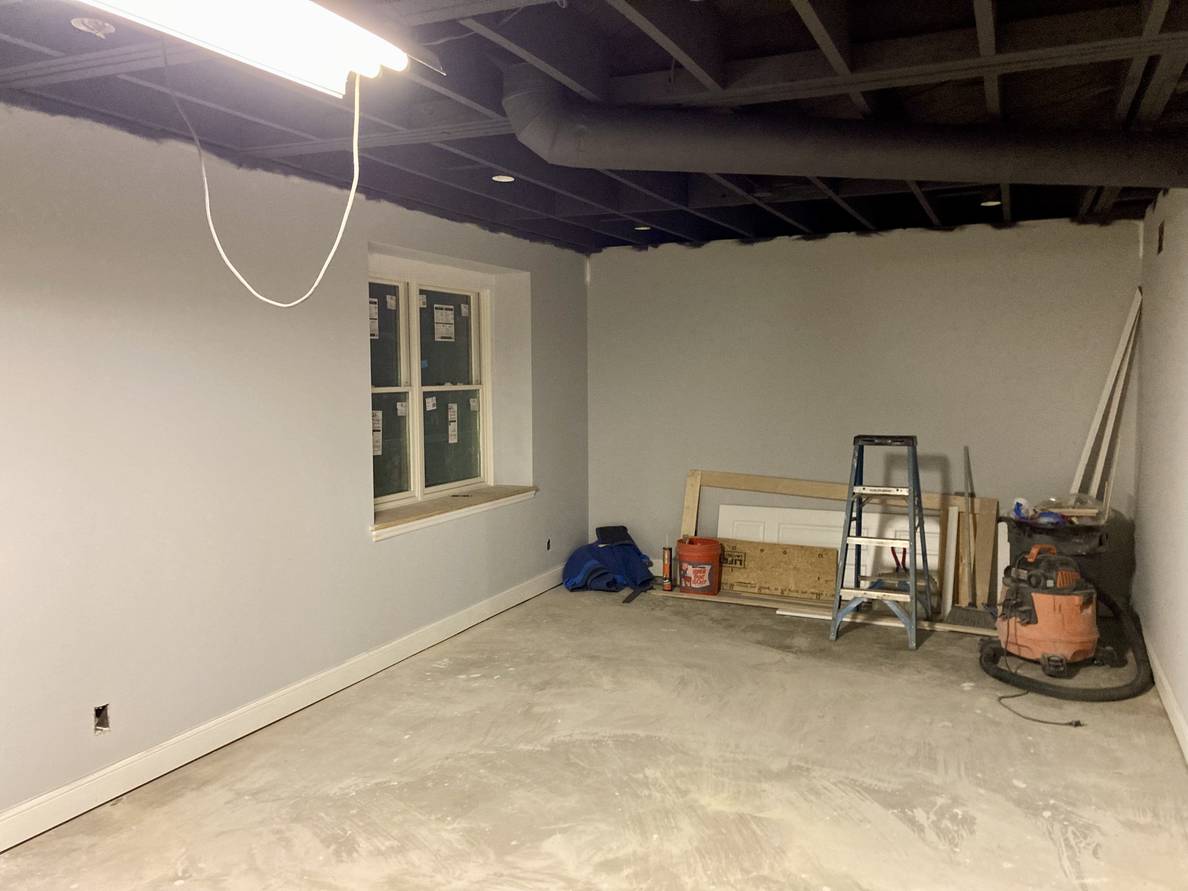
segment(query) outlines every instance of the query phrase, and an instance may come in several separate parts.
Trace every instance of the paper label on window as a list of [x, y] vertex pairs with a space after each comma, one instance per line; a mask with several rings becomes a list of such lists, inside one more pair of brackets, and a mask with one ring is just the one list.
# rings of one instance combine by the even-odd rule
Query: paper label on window
[[374, 297], [369, 297], [369, 319], [378, 319], [379, 313], [378, 299]]
[[459, 440], [458, 435], [458, 423], [455, 419], [448, 422], [448, 444], [457, 444]]
[[477, 412], [479, 409], [479, 399], [475, 397], [470, 397], [469, 402], [470, 410], [473, 412]]
[[438, 342], [455, 342], [455, 308], [451, 305], [434, 304], [434, 340]]
[[419, 308], [427, 308], [427, 299], [425, 294], [421, 293], [419, 296]]
[[373, 430], [372, 435], [372, 444], [373, 456], [382, 456], [382, 431], [378, 430]]
[[377, 318], [371, 318], [369, 321], [369, 327], [370, 339], [379, 339], [379, 322]]
[[374, 410], [371, 412], [372, 422], [372, 431], [382, 431], [383, 427], [383, 412], [380, 410]]
[[457, 421], [458, 413], [457, 403], [450, 402], [447, 406], [447, 417], [448, 421]]
[[468, 303], [461, 304], [461, 313], [462, 317], [468, 317], [470, 313], [470, 307]]
[[437, 401], [436, 397], [425, 397], [425, 411], [434, 411], [436, 408]]
[[408, 406], [407, 402], [398, 402], [396, 405], [396, 411], [397, 415], [402, 417], [407, 416], [407, 412]]
[[389, 311], [395, 311], [397, 307], [397, 296], [394, 294], [388, 294], [386, 297], [386, 306]]

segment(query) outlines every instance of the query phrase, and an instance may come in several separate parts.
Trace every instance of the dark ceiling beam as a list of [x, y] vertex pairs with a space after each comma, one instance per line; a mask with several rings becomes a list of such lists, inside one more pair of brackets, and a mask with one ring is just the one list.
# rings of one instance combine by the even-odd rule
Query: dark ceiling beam
[[513, 17], [487, 16], [463, 19], [459, 23], [545, 73], [589, 101], [606, 101], [609, 89], [609, 79], [606, 52], [599, 39], [572, 13], [555, 6], [525, 8]]
[[[843, 77], [852, 75], [847, 0], [789, 0], [835, 74]], [[860, 90], [850, 90], [847, 95], [862, 116], [871, 115], [872, 109]]]
[[[983, 58], [993, 57], [997, 51], [997, 29], [996, 0], [973, 0], [979, 55]], [[987, 109], [991, 117], [995, 119], [1001, 117], [1002, 111], [999, 83], [999, 74], [984, 74], [983, 84]]]
[[732, 106], [794, 100], [846, 94], [854, 90], [869, 91], [1127, 59], [1188, 49], [1188, 30], [1148, 36], [1118, 37], [1131, 19], [1125, 8], [1111, 8], [1000, 23], [997, 55], [986, 57], [977, 54], [977, 29], [962, 29], [853, 45], [853, 73], [844, 76], [834, 73], [819, 50], [727, 62], [727, 88], [715, 93], [708, 92], [688, 74], [679, 71], [670, 79], [668, 71], [612, 77], [611, 100], [624, 104], [671, 104]]
[[816, 177], [806, 177], [812, 184], [834, 203], [867, 229], [873, 231], [876, 227], [830, 186], [821, 179]]
[[[1159, 58], [1141, 95], [1136, 98], [1137, 106], [1125, 125], [1129, 128], [1142, 131], [1152, 129], [1163, 114], [1188, 66], [1188, 51], [1165, 54]], [[1093, 214], [1107, 220], [1121, 192], [1120, 187], [1103, 187], [1094, 205]]]
[[389, 12], [401, 22], [410, 26], [418, 26], [489, 14], [512, 12], [520, 8], [553, 3], [557, 0], [392, 0], [388, 4]]
[[744, 186], [736, 182], [730, 177], [718, 174], [707, 174], [710, 179], [741, 199], [758, 207], [762, 210], [805, 234], [812, 234], [813, 230], [784, 212], [757, 197]]
[[[804, 205], [831, 200], [815, 186], [804, 180], [761, 189], [751, 188], [744, 177], [707, 174], [690, 177], [687, 204], [693, 209], [732, 208], [746, 205], [759, 206], [801, 231], [808, 229], [787, 210], [789, 206]], [[909, 183], [898, 181], [840, 180], [831, 184], [831, 190], [845, 200], [912, 195]], [[916, 182], [917, 186], [934, 206], [938, 199], [956, 194], [983, 195], [990, 184], [978, 183]], [[638, 214], [658, 213], [669, 209], [671, 205], [625, 187], [621, 209]], [[585, 203], [566, 199], [560, 195], [556, 208], [557, 216], [568, 219], [590, 215], [591, 207]]]
[[606, 2], [662, 48], [686, 71], [707, 90], [719, 90], [724, 87], [725, 64], [721, 38], [724, 26], [716, 10], [708, 3], [677, 5], [668, 0], [606, 0]]
[[928, 217], [934, 227], [941, 228], [942, 223], [930, 201], [916, 181], [908, 181], [907, 184], [923, 210]]
[[[51, 58], [0, 69], [0, 88], [19, 89], [32, 89], [90, 79], [158, 69], [162, 67], [162, 43], [156, 41], [77, 55], [61, 55]], [[182, 65], [213, 58], [210, 53], [199, 48], [186, 45], [172, 44], [168, 47], [170, 65]]]
[[[362, 149], [405, 145], [449, 142], [491, 136], [512, 134], [511, 124], [504, 120], [485, 119], [466, 123], [448, 124], [388, 133], [372, 134], [360, 137], [359, 144]], [[352, 143], [350, 136], [263, 146], [247, 150], [246, 154], [276, 158], [341, 151], [350, 151]]]
[[[991, 59], [997, 54], [998, 44], [997, 0], [973, 0], [978, 47], [979, 55], [984, 59]], [[999, 74], [991, 73], [983, 76], [983, 89], [987, 112], [991, 120], [1000, 120], [1003, 115]], [[999, 185], [1003, 223], [1011, 223], [1011, 184], [1004, 182]]]
[[[1128, 65], [1120, 87], [1114, 110], [1114, 115], [1116, 123], [1123, 123], [1129, 120], [1132, 107], [1139, 90], [1148, 60], [1148, 56], [1142, 55], [1132, 59]], [[1159, 34], [1162, 29], [1170, 7], [1170, 0], [1143, 0], [1141, 16], [1141, 36], [1149, 37]]]
[[691, 207], [687, 200], [688, 182], [688, 175], [650, 172], [628, 172], [608, 170], [601, 170], [603, 174], [644, 195], [650, 197], [664, 205], [665, 209], [678, 210], [698, 217], [717, 226], [723, 227], [744, 238], [753, 238], [757, 235], [755, 228], [730, 221], [719, 214]]

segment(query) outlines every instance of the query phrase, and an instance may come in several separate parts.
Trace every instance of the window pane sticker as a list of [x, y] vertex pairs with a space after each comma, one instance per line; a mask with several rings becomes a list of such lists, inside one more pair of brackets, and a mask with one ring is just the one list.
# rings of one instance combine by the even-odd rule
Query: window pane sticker
[[386, 297], [386, 303], [388, 311], [396, 311], [397, 297], [395, 294], [387, 294]]
[[408, 406], [407, 402], [398, 402], [396, 405], [397, 416], [407, 416], [407, 412]]
[[464, 318], [469, 316], [470, 307], [468, 303], [461, 304], [461, 314]]
[[471, 397], [469, 400], [470, 412], [477, 412], [479, 409], [479, 399], [475, 397]]
[[455, 342], [455, 308], [451, 305], [434, 304], [434, 340], [438, 342]]
[[447, 407], [447, 416], [449, 421], [456, 421], [458, 417], [458, 410], [457, 403], [450, 402]]
[[379, 312], [378, 299], [374, 297], [369, 297], [369, 313], [370, 339], [379, 340], [379, 321], [378, 314]]
[[436, 397], [425, 397], [425, 411], [434, 411], [436, 408], [437, 401]]

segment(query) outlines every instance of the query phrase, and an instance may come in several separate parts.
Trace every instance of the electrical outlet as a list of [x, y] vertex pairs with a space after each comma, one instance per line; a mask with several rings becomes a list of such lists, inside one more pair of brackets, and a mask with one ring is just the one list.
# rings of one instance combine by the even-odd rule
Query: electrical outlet
[[93, 712], [94, 723], [93, 725], [95, 734], [101, 734], [110, 732], [109, 704], [103, 704], [94, 707]]

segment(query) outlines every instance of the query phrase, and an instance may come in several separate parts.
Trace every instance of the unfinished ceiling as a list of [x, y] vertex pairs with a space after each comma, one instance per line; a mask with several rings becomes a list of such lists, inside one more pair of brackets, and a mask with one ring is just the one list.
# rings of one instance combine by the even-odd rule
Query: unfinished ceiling
[[[361, 191], [428, 212], [587, 252], [611, 246], [758, 238], [1063, 217], [1092, 221], [1139, 217], [1160, 186], [1182, 185], [1188, 132], [1188, 4], [1182, 0], [912, 0], [343, 0], [325, 3], [427, 59], [436, 55], [445, 76], [422, 64], [363, 84]], [[72, 27], [71, 19], [98, 14], [84, 4], [59, 0], [0, 0], [0, 100], [99, 119], [142, 132], [181, 136], [186, 132], [168, 93], [173, 87], [208, 147], [227, 158], [345, 185], [351, 181], [350, 104], [124, 23], [104, 39]], [[567, 115], [545, 140], [533, 137], [504, 101], [507, 83], [554, 91], [554, 107]], [[788, 140], [786, 156], [769, 134]], [[574, 126], [566, 151], [562, 126]]]

